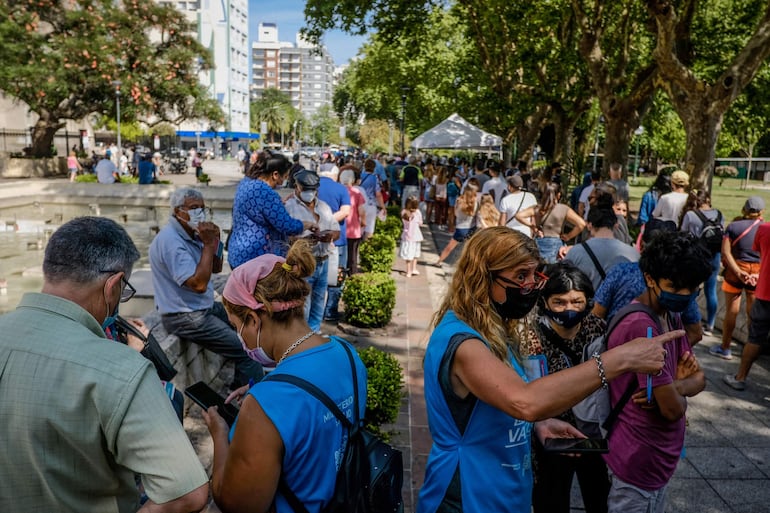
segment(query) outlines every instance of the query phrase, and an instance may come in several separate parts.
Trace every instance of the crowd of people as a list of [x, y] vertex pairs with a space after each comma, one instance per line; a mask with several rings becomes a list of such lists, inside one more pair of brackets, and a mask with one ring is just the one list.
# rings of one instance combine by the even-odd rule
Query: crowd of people
[[[680, 171], [658, 177], [644, 197], [638, 219], [629, 218], [629, 189], [619, 165], [611, 164], [608, 181], [588, 172], [567, 205], [562, 202], [562, 167], [555, 163], [533, 177], [522, 162], [507, 170], [497, 161], [326, 154], [310, 169], [266, 150], [250, 159], [234, 195], [232, 229], [227, 240], [212, 221], [199, 188], [179, 187], [170, 197], [169, 219], [148, 249], [157, 307], [165, 330], [234, 361], [235, 375], [228, 400], [241, 408], [231, 427], [214, 406], [203, 412], [215, 451], [209, 481], [171, 404], [176, 400], [135, 345], [104, 342], [120, 306], [136, 292], [129, 282], [139, 254], [127, 232], [115, 222], [99, 217], [75, 218], [52, 234], [44, 255], [42, 292], [26, 294], [16, 311], [0, 317], [0, 415], [10, 436], [0, 438], [0, 468], [12, 469], [0, 483], [0, 504], [26, 511], [199, 511], [211, 495], [224, 511], [294, 511], [297, 500], [307, 511], [320, 512], [333, 495], [348, 433], [320, 401], [293, 385], [263, 376], [294, 376], [318, 387], [352, 419], [354, 398], [363, 412], [367, 397], [366, 368], [345, 340], [321, 333], [322, 321], [340, 319], [339, 294], [344, 275], [358, 272], [358, 246], [373, 234], [387, 204], [398, 205], [403, 229], [399, 251], [407, 277], [418, 275], [424, 224], [453, 233], [435, 264], [441, 266], [457, 247], [463, 247], [443, 301], [434, 315], [424, 361], [424, 387], [432, 445], [417, 508], [419, 512], [470, 511], [569, 512], [572, 478], [577, 475], [586, 512], [664, 511], [667, 489], [683, 447], [688, 399], [703, 390], [706, 381], [691, 348], [714, 328], [720, 267], [725, 269], [721, 287], [728, 305], [721, 343], [708, 353], [730, 360], [732, 332], [744, 290], [751, 327], [738, 374], [723, 377], [728, 386], [740, 391], [770, 332], [770, 227], [763, 222], [764, 202], [758, 195], [746, 199], [741, 217], [727, 224], [706, 191], [689, 190], [689, 177]], [[594, 437], [577, 415], [577, 405], [601, 392], [618, 412], [606, 435], [609, 452], [575, 455], [550, 451], [548, 439]], [[232, 271], [217, 302], [211, 276], [221, 272], [226, 258]], [[708, 313], [702, 320], [696, 300], [703, 285]], [[640, 226], [638, 240], [632, 240], [628, 224]], [[499, 469], [490, 487], [489, 469]]]

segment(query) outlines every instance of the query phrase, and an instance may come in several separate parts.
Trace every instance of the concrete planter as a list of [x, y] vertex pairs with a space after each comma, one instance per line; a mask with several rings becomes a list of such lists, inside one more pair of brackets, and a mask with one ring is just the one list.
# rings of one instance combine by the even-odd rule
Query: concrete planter
[[66, 158], [62, 157], [42, 158], [38, 159], [26, 158], [22, 158], [0, 157], [0, 177], [7, 178], [37, 178], [57, 176], [66, 176], [67, 172], [66, 165]]

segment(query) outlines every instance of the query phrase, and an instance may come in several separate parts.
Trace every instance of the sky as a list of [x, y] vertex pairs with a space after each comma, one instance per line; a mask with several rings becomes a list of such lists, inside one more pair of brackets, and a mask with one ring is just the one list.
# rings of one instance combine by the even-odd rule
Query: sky
[[[259, 23], [276, 23], [278, 27], [279, 41], [286, 41], [294, 43], [296, 39], [296, 34], [304, 24], [304, 14], [305, 0], [249, 0], [249, 33], [250, 41], [256, 41]], [[333, 59], [336, 65], [341, 65], [346, 63], [357, 54], [358, 48], [366, 41], [366, 37], [352, 36], [336, 30], [325, 34], [323, 42]]]

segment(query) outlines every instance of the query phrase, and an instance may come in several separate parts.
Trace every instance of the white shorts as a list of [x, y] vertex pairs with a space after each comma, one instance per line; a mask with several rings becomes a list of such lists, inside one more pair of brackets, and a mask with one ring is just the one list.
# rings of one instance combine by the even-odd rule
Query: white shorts
[[366, 212], [366, 221], [365, 232], [367, 235], [371, 235], [374, 233], [378, 210], [376, 204], [370, 205], [366, 204], [365, 208]]

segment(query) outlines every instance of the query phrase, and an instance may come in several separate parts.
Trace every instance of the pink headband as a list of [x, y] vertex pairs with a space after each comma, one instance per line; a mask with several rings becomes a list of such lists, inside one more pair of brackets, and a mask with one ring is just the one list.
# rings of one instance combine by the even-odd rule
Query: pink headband
[[[254, 310], [263, 309], [265, 305], [255, 300], [254, 293], [257, 283], [272, 272], [277, 264], [286, 262], [284, 258], [273, 254], [266, 254], [255, 258], [239, 266], [231, 272], [223, 291], [223, 297], [231, 303], [248, 307]], [[303, 305], [305, 300], [296, 300], [292, 301], [275, 301], [271, 302], [272, 311], [277, 312], [288, 310]]]

